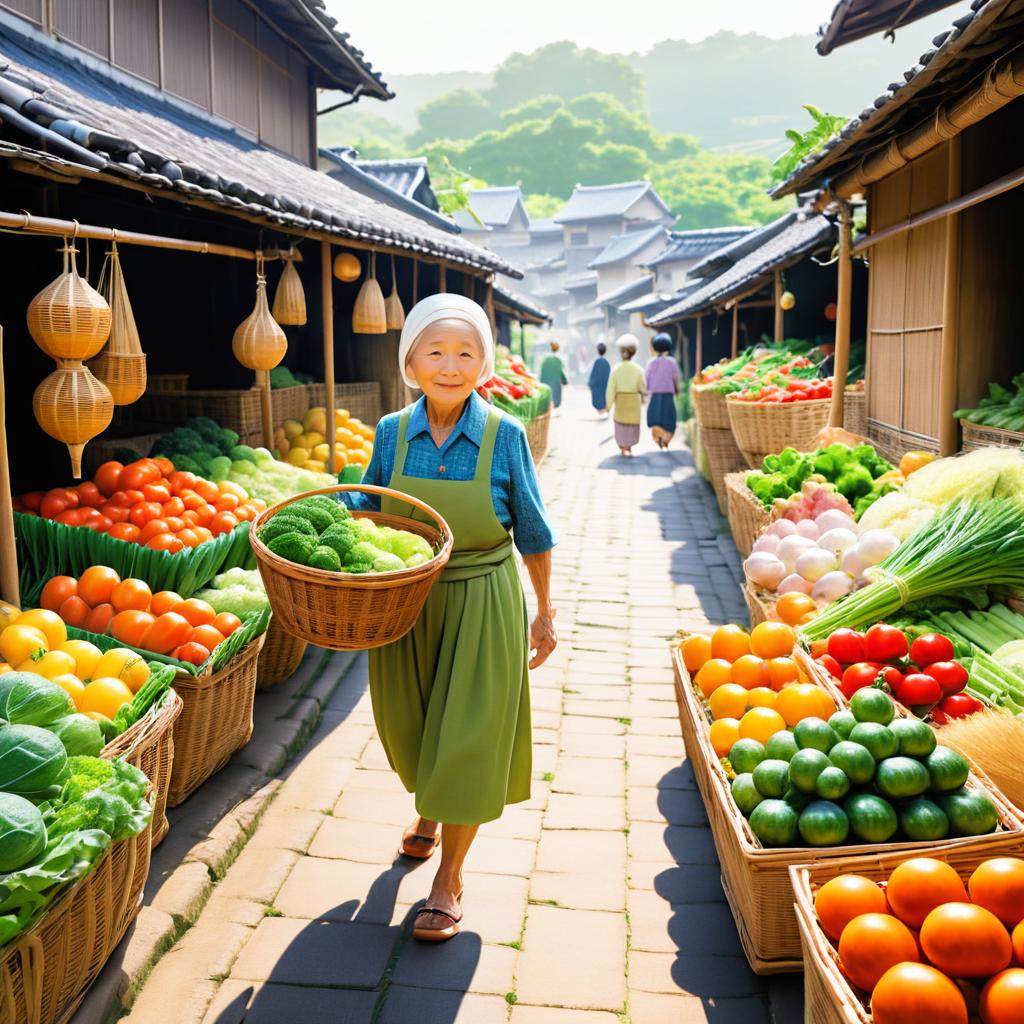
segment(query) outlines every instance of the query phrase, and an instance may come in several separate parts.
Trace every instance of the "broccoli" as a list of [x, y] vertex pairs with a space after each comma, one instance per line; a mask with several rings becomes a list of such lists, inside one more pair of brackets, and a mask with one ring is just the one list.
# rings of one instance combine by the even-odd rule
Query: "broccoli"
[[338, 553], [333, 548], [323, 545], [319, 545], [313, 549], [307, 564], [311, 567], [334, 572], [339, 572], [341, 569], [341, 560]]
[[339, 501], [325, 494], [318, 494], [302, 499], [302, 503], [315, 504], [325, 508], [332, 513], [338, 521], [350, 518], [350, 514], [347, 508]]
[[863, 465], [867, 468], [873, 477], [878, 477], [894, 469], [893, 465], [881, 456], [874, 447], [868, 444], [862, 444], [852, 448], [852, 455]]
[[183, 454], [189, 454], [201, 449], [205, 441], [200, 434], [191, 428], [186, 427], [182, 427], [174, 430], [170, 436], [173, 441], [175, 449]]
[[864, 496], [872, 491], [874, 484], [874, 480], [869, 469], [858, 461], [850, 461], [843, 468], [841, 472], [834, 481], [838, 491], [849, 499]]
[[311, 537], [316, 537], [317, 532], [313, 524], [306, 519], [293, 515], [286, 509], [274, 516], [262, 529], [260, 533], [260, 539], [267, 544], [276, 537], [289, 532], [297, 532], [305, 534]]
[[186, 428], [190, 428], [198, 433], [205, 439], [216, 439], [219, 435], [221, 429], [219, 424], [210, 417], [202, 416], [197, 416], [189, 419], [185, 424]]
[[373, 571], [373, 566], [372, 562], [362, 561], [343, 565], [341, 571], [351, 574], [366, 574]]
[[311, 503], [307, 499], [293, 503], [289, 507], [290, 514], [308, 520], [319, 534], [335, 523], [335, 519], [332, 513], [319, 504]]
[[205, 478], [209, 478], [210, 469], [210, 465], [212, 458], [208, 451], [204, 450], [200, 450], [192, 455], [191, 461], [195, 463], [199, 468], [199, 475]]
[[282, 365], [278, 365], [269, 371], [270, 385], [272, 389], [277, 389], [297, 386], [301, 383], [294, 375], [290, 368]]
[[209, 479], [215, 482], [226, 481], [231, 469], [231, 460], [225, 456], [221, 455], [210, 460], [209, 469]]
[[180, 453], [174, 453], [168, 456], [174, 465], [176, 470], [184, 472], [190, 472], [198, 476], [203, 476], [203, 471], [199, 464], [191, 456]]
[[361, 540], [358, 532], [350, 521], [332, 524], [320, 535], [320, 544], [332, 548], [343, 559], [354, 546]]
[[258, 461], [254, 449], [247, 445], [237, 444], [230, 449], [228, 454], [233, 461], [246, 461], [250, 462], [254, 465], [258, 465]]
[[69, 777], [65, 783], [62, 795], [63, 800], [67, 802], [77, 801], [87, 793], [111, 779], [115, 775], [113, 762], [89, 756], [82, 755], [68, 758]]
[[383, 552], [373, 561], [373, 568], [375, 572], [387, 572], [400, 570], [406, 568], [404, 561], [397, 556], [388, 552]]
[[290, 531], [277, 536], [268, 543], [269, 550], [275, 554], [290, 561], [303, 565], [308, 564], [308, 559], [316, 546], [316, 538], [297, 531]]

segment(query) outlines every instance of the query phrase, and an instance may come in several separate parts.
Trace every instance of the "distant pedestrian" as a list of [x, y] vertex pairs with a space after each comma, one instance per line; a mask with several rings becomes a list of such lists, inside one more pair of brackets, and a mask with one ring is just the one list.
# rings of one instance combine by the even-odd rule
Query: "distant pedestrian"
[[599, 413], [607, 413], [606, 400], [607, 388], [611, 367], [606, 355], [607, 348], [604, 343], [598, 343], [597, 348], [598, 355], [592, 366], [589, 378], [587, 383], [591, 391], [593, 408]]
[[672, 338], [666, 333], [658, 333], [652, 340], [652, 347], [657, 354], [647, 365], [645, 377], [647, 389], [651, 397], [647, 415], [647, 425], [651, 429], [653, 438], [661, 449], [667, 449], [673, 437], [677, 426], [676, 399], [680, 386], [679, 369], [677, 363], [669, 354], [673, 347]]
[[635, 336], [625, 333], [616, 341], [622, 360], [611, 372], [606, 394], [606, 406], [612, 413], [615, 426], [615, 438], [622, 455], [632, 455], [632, 448], [639, 442], [642, 403], [646, 390], [643, 370], [632, 361], [637, 352], [639, 344]]
[[546, 384], [551, 390], [553, 407], [557, 409], [561, 405], [562, 395], [562, 386], [568, 384], [564, 363], [558, 353], [560, 345], [556, 340], [549, 341], [550, 351], [541, 364], [539, 377], [542, 383]]

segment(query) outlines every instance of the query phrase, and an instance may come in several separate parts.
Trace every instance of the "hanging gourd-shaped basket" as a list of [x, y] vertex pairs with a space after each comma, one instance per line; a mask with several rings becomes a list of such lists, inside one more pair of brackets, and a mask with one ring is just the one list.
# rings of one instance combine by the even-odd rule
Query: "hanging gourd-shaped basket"
[[401, 330], [405, 322], [405, 315], [397, 288], [397, 280], [394, 255], [391, 255], [392, 290], [385, 300], [386, 326], [388, 330]]
[[235, 330], [232, 342], [233, 353], [241, 365], [257, 371], [268, 371], [279, 365], [287, 350], [288, 344], [284, 331], [271, 315], [266, 296], [266, 280], [262, 256], [257, 255], [257, 286], [255, 306], [252, 313]]
[[361, 275], [362, 269], [359, 259], [350, 252], [340, 252], [335, 257], [333, 263], [333, 272], [335, 277], [342, 282], [350, 283], [356, 280]]
[[27, 313], [28, 329], [33, 339], [45, 353], [56, 360], [70, 360], [81, 361], [95, 356], [106, 342], [111, 330], [111, 310], [106, 300], [78, 274], [75, 256], [77, 250], [65, 240], [63, 250], [63, 273], [37, 294], [30, 302]]
[[295, 266], [297, 255], [293, 250], [286, 254], [282, 254], [284, 269], [279, 280], [273, 301], [272, 314], [274, 319], [278, 324], [297, 325], [304, 325], [307, 321], [306, 303], [303, 286]]
[[114, 241], [101, 270], [99, 290], [111, 307], [111, 328], [109, 340], [101, 353], [89, 363], [89, 370], [110, 389], [114, 404], [118, 406], [128, 405], [138, 400], [145, 392], [147, 380], [145, 355], [142, 350], [138, 332], [125, 284], [116, 241]]
[[88, 368], [78, 361], [69, 361], [63, 363], [39, 384], [33, 396], [33, 412], [42, 429], [53, 438], [66, 444], [70, 454], [73, 476], [80, 479], [82, 454], [85, 444], [106, 429], [112, 421], [114, 404], [108, 387], [96, 378]]
[[356, 297], [353, 310], [352, 325], [353, 332], [357, 334], [383, 334], [387, 332], [387, 317], [384, 297], [379, 284], [375, 277], [375, 252], [371, 256], [371, 267], [369, 275], [361, 287]]

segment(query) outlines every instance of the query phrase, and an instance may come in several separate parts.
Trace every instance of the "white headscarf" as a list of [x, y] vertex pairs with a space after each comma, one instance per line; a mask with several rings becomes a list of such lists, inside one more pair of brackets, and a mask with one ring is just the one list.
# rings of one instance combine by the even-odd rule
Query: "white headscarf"
[[470, 325], [475, 331], [479, 339], [484, 358], [484, 363], [477, 386], [490, 379], [494, 374], [494, 340], [490, 322], [486, 313], [479, 304], [464, 296], [451, 293], [439, 293], [428, 297], [417, 303], [407, 315], [400, 339], [399, 354], [400, 371], [406, 384], [413, 389], [418, 386], [410, 374], [407, 365], [409, 357], [423, 331], [434, 322], [444, 319], [458, 319]]
[[639, 348], [639, 341], [632, 333], [625, 333], [617, 339], [616, 344], [619, 349], [632, 349], [635, 353]]

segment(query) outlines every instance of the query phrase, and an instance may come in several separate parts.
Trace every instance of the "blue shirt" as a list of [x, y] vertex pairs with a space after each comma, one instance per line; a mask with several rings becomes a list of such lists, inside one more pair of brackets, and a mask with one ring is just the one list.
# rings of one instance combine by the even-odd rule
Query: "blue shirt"
[[[543, 504], [534, 465], [523, 426], [515, 419], [498, 410], [501, 419], [496, 433], [491, 475], [491, 494], [496, 517], [505, 528], [511, 530], [516, 547], [524, 556], [551, 550], [557, 542]], [[408, 449], [403, 473], [407, 476], [428, 479], [466, 481], [473, 480], [490, 405], [473, 392], [453, 432], [439, 449], [430, 433], [424, 397], [412, 407], [407, 432]], [[372, 456], [362, 479], [365, 484], [389, 487], [395, 464], [400, 412], [384, 416], [377, 427]], [[353, 509], [379, 509], [379, 499], [374, 495], [351, 493], [342, 496]]]

